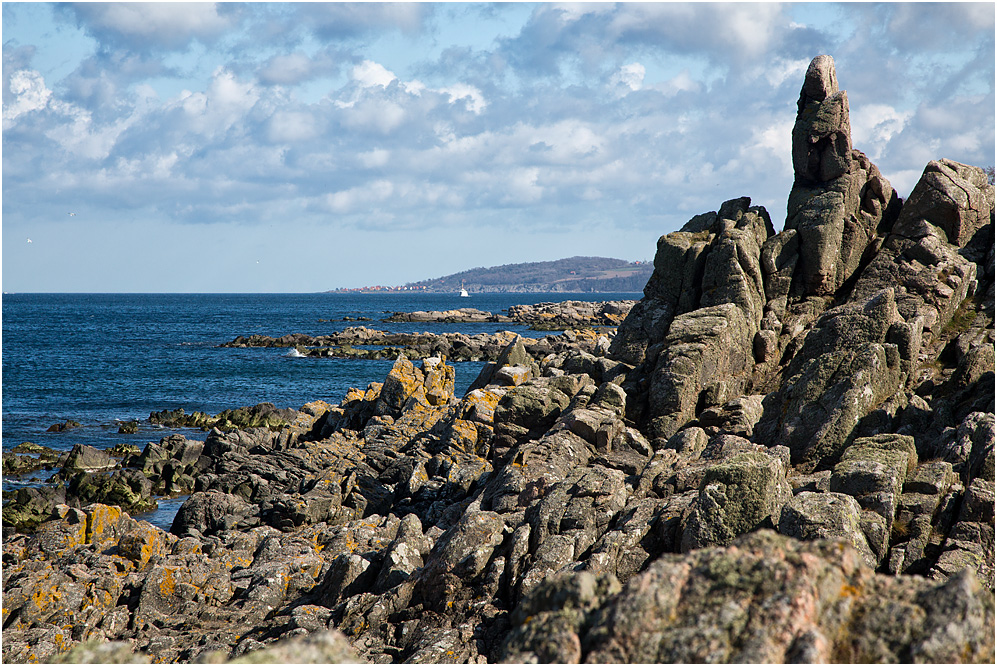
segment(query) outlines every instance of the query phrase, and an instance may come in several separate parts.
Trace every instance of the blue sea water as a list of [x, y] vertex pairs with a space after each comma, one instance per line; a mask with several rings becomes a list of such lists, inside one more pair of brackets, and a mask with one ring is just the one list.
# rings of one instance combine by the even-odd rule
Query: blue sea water
[[[235, 349], [218, 347], [240, 335], [327, 334], [357, 325], [397, 332], [463, 332], [469, 334], [511, 329], [525, 336], [544, 336], [513, 324], [381, 323], [388, 313], [473, 307], [499, 314], [512, 305], [558, 300], [596, 301], [639, 298], [640, 294], [475, 294], [469, 299], [453, 294], [332, 294], [3, 294], [2, 305], [2, 447], [6, 451], [26, 441], [68, 451], [76, 442], [107, 449], [119, 441], [142, 446], [172, 433], [147, 421], [150, 412], [176, 408], [211, 413], [270, 401], [278, 407], [298, 407], [316, 399], [338, 404], [348, 389], [383, 380], [393, 362], [295, 357], [286, 349]], [[458, 396], [462, 394], [479, 373], [482, 363], [455, 363]], [[180, 502], [162, 500], [159, 512], [142, 517], [167, 528]], [[50, 473], [42, 472], [28, 478], [3, 478], [3, 490], [43, 482]], [[82, 426], [60, 433], [46, 432], [51, 425], [72, 419]], [[117, 434], [120, 421], [139, 420], [138, 434]], [[190, 439], [204, 439], [204, 432], [182, 431]], [[365, 317], [373, 321], [343, 321]]]

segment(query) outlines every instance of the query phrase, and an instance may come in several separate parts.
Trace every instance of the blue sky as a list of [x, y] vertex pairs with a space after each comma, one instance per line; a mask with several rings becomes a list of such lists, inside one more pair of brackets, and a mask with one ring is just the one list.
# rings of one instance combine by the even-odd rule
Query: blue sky
[[304, 292], [376, 284], [401, 284], [476, 267], [586, 255], [650, 260], [658, 237], [731, 198], [746, 195], [767, 208], [780, 229], [792, 180], [790, 135], [803, 74], [812, 56], [834, 55], [840, 86], [849, 93], [854, 146], [867, 154], [905, 197], [929, 160], [943, 157], [981, 166], [994, 164], [994, 3], [883, 4], [541, 3], [221, 3], [4, 3], [3, 8], [3, 150], [2, 287], [4, 291], [161, 292]]

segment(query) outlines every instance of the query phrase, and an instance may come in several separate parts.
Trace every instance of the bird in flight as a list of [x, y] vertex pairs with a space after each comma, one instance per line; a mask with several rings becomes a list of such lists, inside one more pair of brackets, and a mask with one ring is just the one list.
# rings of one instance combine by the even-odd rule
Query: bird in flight
[[29, 237], [27, 240], [27, 243], [32, 243], [32, 241]]
[[71, 216], [76, 216], [76, 213], [74, 212], [69, 212], [68, 215]]

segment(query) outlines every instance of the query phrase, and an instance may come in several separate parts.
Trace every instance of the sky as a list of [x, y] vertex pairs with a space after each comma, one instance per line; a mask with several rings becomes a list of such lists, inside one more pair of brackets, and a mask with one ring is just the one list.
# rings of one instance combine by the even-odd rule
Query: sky
[[2, 283], [3, 292], [311, 292], [371, 285], [397, 285], [485, 266], [583, 256], [652, 260], [658, 237], [732, 198], [746, 196], [767, 209], [779, 231], [792, 185], [791, 132], [806, 66], [819, 53], [834, 56], [839, 84], [849, 97], [853, 145], [871, 158], [904, 198], [929, 160], [944, 158], [985, 167], [995, 163], [995, 3], [734, 3], [416, 3], [29, 3], [3, 2]]

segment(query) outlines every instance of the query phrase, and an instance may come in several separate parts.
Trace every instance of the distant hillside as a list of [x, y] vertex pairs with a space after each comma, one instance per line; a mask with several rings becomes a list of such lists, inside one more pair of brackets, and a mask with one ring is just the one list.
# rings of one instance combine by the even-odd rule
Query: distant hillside
[[555, 261], [512, 264], [488, 268], [476, 268], [443, 277], [406, 284], [404, 288], [427, 291], [458, 291], [462, 285], [470, 292], [638, 292], [643, 289], [653, 270], [652, 262], [629, 262], [619, 259], [599, 257], [574, 257]]

